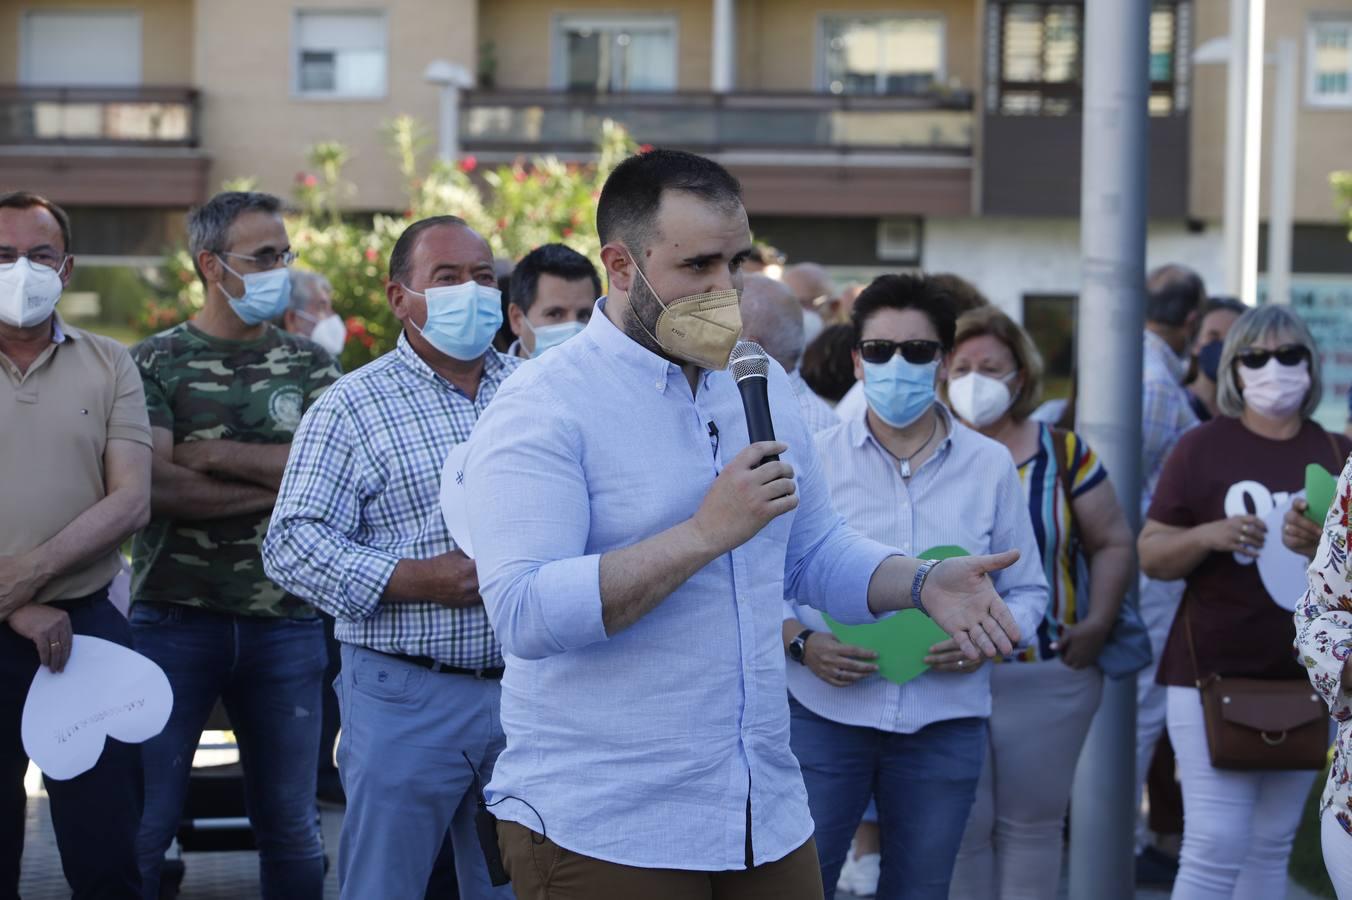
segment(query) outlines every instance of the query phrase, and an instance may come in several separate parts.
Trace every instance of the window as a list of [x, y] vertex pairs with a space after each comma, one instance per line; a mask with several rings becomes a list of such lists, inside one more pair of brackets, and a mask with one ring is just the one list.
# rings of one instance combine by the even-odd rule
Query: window
[[604, 93], [635, 91], [673, 91], [677, 84], [676, 63], [677, 23], [673, 17], [560, 16], [556, 20], [552, 79], [555, 87], [571, 90]]
[[1076, 345], [1075, 341], [1078, 298], [1074, 295], [1048, 293], [1044, 294], [1026, 294], [1023, 298], [1023, 326], [1044, 357], [1044, 400], [1069, 398], [1075, 363]]
[[1312, 106], [1343, 107], [1352, 106], [1352, 18], [1336, 19], [1321, 18], [1310, 21], [1307, 33], [1307, 102]]
[[928, 92], [944, 80], [944, 20], [937, 17], [901, 16], [827, 16], [822, 19], [822, 63], [819, 88], [835, 94], [920, 94]]
[[380, 98], [386, 94], [387, 44], [385, 16], [377, 12], [344, 12], [338, 13], [297, 11], [295, 21], [295, 39], [294, 84], [296, 93], [308, 97], [363, 98]]
[[63, 10], [59, 11], [30, 11], [24, 15], [22, 27], [20, 81], [27, 85], [58, 86], [92, 86], [115, 87], [139, 85], [141, 78], [141, 42], [142, 26], [140, 14], [132, 11], [106, 11]]
[[[988, 85], [989, 110], [1007, 115], [1065, 115], [1079, 111], [1082, 94], [1083, 33], [1083, 4], [1047, 2], [1010, 2], [999, 0], [990, 4], [988, 17], [990, 57], [988, 63], [993, 73]], [[1150, 112], [1156, 115], [1166, 115], [1187, 107], [1186, 53], [1178, 50], [1188, 46], [1189, 4], [1184, 0], [1153, 3], [1149, 29]]]

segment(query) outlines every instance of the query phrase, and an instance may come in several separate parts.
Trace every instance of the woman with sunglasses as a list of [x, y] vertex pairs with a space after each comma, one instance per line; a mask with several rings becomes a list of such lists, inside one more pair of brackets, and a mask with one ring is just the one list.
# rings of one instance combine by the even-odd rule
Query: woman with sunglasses
[[1060, 881], [1062, 834], [1075, 764], [1101, 697], [1103, 676], [1096, 664], [1135, 572], [1134, 537], [1101, 462], [1079, 435], [1030, 420], [1042, 393], [1043, 363], [1029, 335], [998, 308], [986, 307], [959, 318], [943, 396], [964, 424], [999, 442], [1016, 463], [1049, 591], [1032, 645], [991, 672], [992, 709], [988, 747], [975, 804], [960, 853], [951, 896], [954, 900], [1055, 899]]
[[1218, 417], [1185, 433], [1167, 460], [1138, 543], [1142, 568], [1152, 579], [1186, 579], [1186, 592], [1161, 656], [1157, 678], [1167, 689], [1167, 729], [1176, 754], [1184, 798], [1184, 840], [1173, 900], [1238, 897], [1280, 900], [1286, 893], [1288, 856], [1315, 771], [1218, 769], [1211, 764], [1198, 682], [1212, 676], [1301, 681], [1306, 675], [1291, 650], [1296, 635], [1288, 596], [1273, 600], [1261, 580], [1255, 560], [1266, 541], [1281, 539], [1267, 532], [1263, 519], [1275, 510], [1287, 510], [1305, 482], [1305, 468], [1310, 463], [1341, 468], [1352, 442], [1329, 434], [1309, 418], [1322, 396], [1316, 344], [1304, 323], [1286, 307], [1271, 305], [1246, 311], [1234, 324], [1224, 344], [1218, 371]]
[[[877, 896], [895, 900], [947, 900], [954, 862], [969, 814], [986, 749], [986, 721], [990, 713], [990, 667], [967, 661], [948, 639], [929, 647], [929, 671], [901, 684], [881, 677], [875, 655], [837, 640], [823, 617], [812, 608], [789, 602], [784, 630], [791, 719], [791, 744], [804, 776], [826, 893], [831, 899], [852, 838], [871, 795], [876, 801], [882, 844]], [[837, 509], [855, 530], [917, 556], [948, 546], [979, 555], [997, 548], [1019, 548], [1023, 558], [993, 579], [1025, 639], [1034, 634], [1046, 602], [1046, 585], [1014, 465], [1005, 449], [958, 423], [936, 399], [936, 381], [943, 376], [944, 351], [952, 345], [955, 323], [951, 293], [925, 276], [881, 275], [858, 296], [851, 315], [857, 338], [854, 362], [868, 405], [855, 416], [816, 436], [823, 471]]]

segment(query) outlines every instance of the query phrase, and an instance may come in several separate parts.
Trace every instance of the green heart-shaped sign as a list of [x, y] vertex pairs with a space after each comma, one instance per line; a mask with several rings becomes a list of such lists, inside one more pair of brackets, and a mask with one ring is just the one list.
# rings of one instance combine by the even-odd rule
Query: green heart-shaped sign
[[1312, 463], [1306, 466], [1306, 498], [1308, 505], [1306, 516], [1317, 524], [1322, 526], [1335, 497], [1338, 478], [1320, 465]]
[[[908, 609], [899, 612], [880, 622], [862, 625], [844, 625], [828, 616], [824, 617], [833, 634], [843, 643], [866, 648], [878, 653], [879, 675], [897, 684], [903, 684], [926, 672], [928, 667], [923, 661], [932, 645], [948, 639], [948, 635], [929, 618], [917, 610]], [[971, 555], [964, 548], [949, 545], [934, 547], [918, 556], [922, 559], [946, 559]]]

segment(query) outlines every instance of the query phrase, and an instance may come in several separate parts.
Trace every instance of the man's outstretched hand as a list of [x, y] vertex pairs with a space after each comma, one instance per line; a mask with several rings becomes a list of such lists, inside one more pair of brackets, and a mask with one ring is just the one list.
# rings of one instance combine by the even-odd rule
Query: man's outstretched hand
[[972, 660], [1010, 654], [1020, 639], [1019, 629], [1007, 607], [996, 591], [990, 575], [1011, 565], [1019, 559], [1019, 550], [1010, 550], [996, 555], [958, 557], [942, 560], [930, 572], [921, 591], [921, 601], [935, 623], [951, 637], [965, 656]]

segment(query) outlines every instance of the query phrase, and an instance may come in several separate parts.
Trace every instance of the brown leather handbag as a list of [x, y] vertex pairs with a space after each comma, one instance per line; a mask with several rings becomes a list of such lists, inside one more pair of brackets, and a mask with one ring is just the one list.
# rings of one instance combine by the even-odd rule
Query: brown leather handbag
[[1326, 763], [1331, 742], [1327, 708], [1306, 679], [1274, 680], [1223, 677], [1214, 673], [1204, 678], [1200, 677], [1191, 629], [1189, 603], [1184, 599], [1185, 632], [1200, 695], [1211, 763], [1214, 768], [1240, 770], [1321, 770]]

